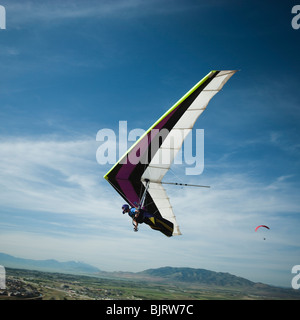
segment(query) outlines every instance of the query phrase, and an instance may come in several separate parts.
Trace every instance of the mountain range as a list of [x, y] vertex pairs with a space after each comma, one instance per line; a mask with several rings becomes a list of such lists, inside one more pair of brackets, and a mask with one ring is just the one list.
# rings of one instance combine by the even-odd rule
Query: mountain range
[[81, 262], [72, 261], [62, 262], [53, 259], [45, 260], [37, 260], [18, 258], [4, 253], [0, 253], [0, 265], [1, 265], [7, 268], [27, 269], [32, 270], [52, 272], [83, 274], [91, 274], [96, 273], [101, 271], [97, 268], [88, 264]]

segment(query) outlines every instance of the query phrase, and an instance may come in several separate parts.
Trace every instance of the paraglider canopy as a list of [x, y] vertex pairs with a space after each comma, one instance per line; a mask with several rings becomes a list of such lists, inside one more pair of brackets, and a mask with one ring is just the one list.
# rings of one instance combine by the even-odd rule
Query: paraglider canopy
[[264, 225], [260, 225], [255, 228], [255, 233], [259, 228], [263, 227], [269, 229], [270, 229], [268, 226]]

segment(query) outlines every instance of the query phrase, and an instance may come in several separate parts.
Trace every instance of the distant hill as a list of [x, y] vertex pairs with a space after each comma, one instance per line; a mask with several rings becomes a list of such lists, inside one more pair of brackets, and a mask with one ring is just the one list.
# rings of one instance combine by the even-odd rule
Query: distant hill
[[167, 267], [163, 267], [156, 269], [149, 269], [139, 273], [140, 275], [156, 279], [160, 278], [166, 280], [178, 282], [184, 282], [192, 284], [197, 284], [219, 286], [226, 287], [224, 286], [237, 287], [251, 287], [255, 285], [255, 283], [249, 280], [227, 273], [220, 272], [216, 272], [204, 269], [185, 268]]
[[300, 300], [300, 291], [289, 288], [282, 288], [261, 283], [257, 283], [228, 273], [211, 271], [203, 269], [167, 267], [161, 267], [163, 268], [149, 269], [139, 273], [134, 274], [149, 281], [164, 283], [179, 283], [187, 286], [191, 288], [204, 288], [202, 287], [211, 288], [217, 290], [225, 290], [229, 292], [233, 290], [237, 290], [247, 296], [255, 299], [259, 299], [263, 297], [267, 299], [269, 298], [276, 299], [295, 299]]
[[204, 269], [200, 269], [184, 267], [168, 267], [170, 266], [153, 269], [148, 269], [141, 272], [107, 272], [103, 271], [99, 273], [100, 277], [115, 279], [122, 279], [142, 281], [147, 281], [151, 282], [172, 284], [179, 283], [192, 287], [212, 287], [235, 288], [245, 289], [252, 288], [271, 288], [268, 285], [260, 283], [256, 283], [244, 278], [227, 273], [221, 272], [217, 272]]
[[25, 269], [43, 271], [56, 272], [65, 273], [88, 274], [100, 272], [101, 271], [97, 268], [82, 262], [69, 261], [67, 262], [60, 262], [52, 259], [48, 260], [35, 260], [29, 259], [17, 258], [8, 254], [0, 253], [0, 265], [9, 268]]

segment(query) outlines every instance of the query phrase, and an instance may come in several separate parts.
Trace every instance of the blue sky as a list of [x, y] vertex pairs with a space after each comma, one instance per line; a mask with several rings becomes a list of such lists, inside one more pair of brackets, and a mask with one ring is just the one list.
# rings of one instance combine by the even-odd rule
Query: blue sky
[[[251, 1], [236, 0], [194, 1], [190, 0], [112, 1], [0, 1], [6, 9], [6, 29], [0, 31], [0, 252], [33, 259], [81, 260], [108, 271], [137, 271], [169, 265], [201, 268], [232, 273], [255, 281], [291, 287], [292, 267], [300, 263], [299, 143], [300, 97], [299, 63], [300, 31], [291, 27], [293, 1]], [[185, 165], [174, 165], [173, 172], [187, 182], [211, 185], [210, 189], [167, 189], [183, 235], [169, 239], [145, 226], [133, 234], [131, 222], [119, 212], [123, 201], [103, 178], [111, 165], [99, 165], [96, 160], [96, 151], [100, 144], [96, 140], [97, 131], [106, 128], [118, 131], [119, 121], [128, 121], [128, 131], [137, 128], [147, 129], [170, 107], [209, 71], [217, 69], [240, 69], [213, 99], [194, 127], [205, 131], [205, 168], [201, 176], [184, 176]], [[259, 224], [269, 225], [271, 230], [255, 234], [254, 229]]]

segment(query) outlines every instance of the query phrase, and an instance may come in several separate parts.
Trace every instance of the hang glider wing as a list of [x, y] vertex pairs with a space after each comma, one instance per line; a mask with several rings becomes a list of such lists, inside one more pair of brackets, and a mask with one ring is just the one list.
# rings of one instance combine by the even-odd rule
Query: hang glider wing
[[146, 181], [150, 181], [146, 194], [143, 206], [147, 211], [152, 213], [158, 217], [162, 217], [173, 223], [173, 235], [177, 235], [181, 234], [167, 194], [161, 183], [162, 179], [169, 169], [177, 153], [180, 149], [185, 138], [192, 129], [197, 119], [205, 109], [212, 97], [221, 90], [224, 85], [235, 72], [235, 70], [215, 71], [210, 72], [191, 89], [145, 132], [109, 171], [104, 177], [124, 199], [131, 206], [138, 206], [145, 191]]

